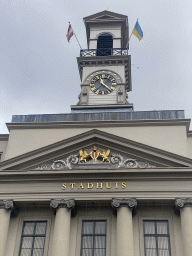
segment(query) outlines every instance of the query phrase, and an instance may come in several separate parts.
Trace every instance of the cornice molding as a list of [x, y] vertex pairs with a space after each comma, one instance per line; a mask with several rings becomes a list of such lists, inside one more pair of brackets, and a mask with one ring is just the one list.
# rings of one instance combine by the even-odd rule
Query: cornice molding
[[[133, 106], [133, 104], [131, 103], [128, 104], [111, 104], [103, 105], [105, 104], [97, 105], [71, 105], [71, 110], [75, 110], [79, 109], [86, 110], [86, 109], [93, 110], [97, 109], [97, 111], [102, 111], [103, 109], [107, 110], [106, 109], [110, 111], [111, 109], [115, 109], [116, 110], [120, 109], [120, 112], [122, 108], [125, 109], [126, 109]], [[118, 84], [121, 85], [125, 85], [125, 83], [121, 83], [123, 84]], [[85, 84], [84, 84], [83, 86], [90, 86]], [[123, 119], [122, 121], [124, 121]]]
[[8, 141], [9, 137], [9, 134], [0, 134], [0, 141]]
[[124, 60], [129, 60], [131, 57], [131, 55], [111, 55], [107, 56], [99, 56], [99, 58], [98, 60], [98, 56], [84, 57], [77, 57], [77, 61], [80, 62], [84, 62], [95, 61], [99, 62], [97, 61], [111, 61], [115, 60], [113, 61]]
[[84, 128], [86, 124], [86, 128], [105, 127], [127, 127], [148, 126], [183, 126], [181, 125], [186, 126], [187, 131], [188, 131], [191, 119], [150, 119], [146, 120], [139, 119], [141, 120], [109, 120], [87, 121], [73, 121], [69, 122], [67, 121], [51, 122], [53, 121], [47, 122], [16, 122], [6, 123], [7, 127], [10, 131], [16, 129], [46, 129], [71, 128], [75, 129], [80, 128]]
[[105, 181], [106, 179], [113, 180], [122, 180], [127, 179], [130, 181], [137, 181], [141, 179], [147, 181], [192, 181], [192, 168], [172, 168], [158, 168], [152, 169], [154, 168], [146, 169], [110, 169], [104, 170], [106, 169], [97, 170], [89, 169], [84, 171], [82, 170], [66, 170], [64, 173], [63, 170], [25, 170], [27, 171], [22, 170], [18, 171], [19, 170], [8, 170], [0, 172], [1, 182], [7, 183], [11, 183], [27, 181], [33, 182], [34, 181], [43, 181], [46, 179], [47, 182], [52, 181], [56, 181], [60, 182], [63, 178], [63, 173], [65, 176], [65, 182], [70, 181], [78, 176], [80, 180], [87, 181], [91, 174], [92, 176], [91, 180], [95, 181], [99, 180]]

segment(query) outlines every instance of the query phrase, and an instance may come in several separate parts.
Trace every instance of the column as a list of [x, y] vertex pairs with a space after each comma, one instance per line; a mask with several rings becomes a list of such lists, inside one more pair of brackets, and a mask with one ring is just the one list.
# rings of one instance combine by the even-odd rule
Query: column
[[132, 209], [136, 207], [137, 203], [135, 199], [112, 199], [112, 206], [117, 209], [117, 225], [116, 242], [117, 240], [116, 249], [116, 255], [127, 256], [134, 256], [133, 232], [132, 215]]
[[176, 199], [175, 203], [176, 207], [180, 209], [181, 225], [182, 234], [185, 256], [191, 256], [192, 254], [192, 198], [185, 198], [183, 199]]
[[9, 225], [11, 210], [12, 210], [14, 206], [13, 204], [13, 200], [4, 200], [0, 201], [0, 256], [4, 256], [6, 247], [7, 238]]
[[73, 199], [67, 200], [61, 199], [57, 200], [51, 200], [50, 206], [55, 209], [56, 209], [56, 213], [54, 229], [53, 237], [52, 250], [52, 256], [56, 255], [59, 256], [68, 256], [69, 251], [70, 233], [71, 210], [75, 206], [75, 202]]

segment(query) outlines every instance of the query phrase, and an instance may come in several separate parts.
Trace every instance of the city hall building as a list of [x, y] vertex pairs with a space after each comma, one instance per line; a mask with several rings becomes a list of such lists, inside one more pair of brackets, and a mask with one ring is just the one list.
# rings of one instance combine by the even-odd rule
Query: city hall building
[[67, 114], [23, 115], [15, 115], [7, 126], [10, 134], [0, 134], [0, 256], [192, 256], [192, 131], [189, 131], [190, 119], [186, 119], [183, 110], [147, 111], [134, 111], [133, 106], [128, 100], [128, 92], [132, 90], [131, 73], [131, 57], [128, 53], [128, 44], [129, 32], [127, 16], [107, 11], [104, 11], [84, 18], [86, 30], [88, 49], [81, 50], [77, 62], [81, 80], [79, 100], [76, 105], [71, 106], [71, 112]]

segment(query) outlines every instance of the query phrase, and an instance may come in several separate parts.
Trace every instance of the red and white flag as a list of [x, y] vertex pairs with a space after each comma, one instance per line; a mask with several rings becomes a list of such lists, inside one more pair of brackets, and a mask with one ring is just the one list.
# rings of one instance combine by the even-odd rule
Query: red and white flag
[[73, 36], [73, 28], [72, 30], [71, 24], [69, 24], [68, 31], [66, 36], [69, 43], [71, 37]]

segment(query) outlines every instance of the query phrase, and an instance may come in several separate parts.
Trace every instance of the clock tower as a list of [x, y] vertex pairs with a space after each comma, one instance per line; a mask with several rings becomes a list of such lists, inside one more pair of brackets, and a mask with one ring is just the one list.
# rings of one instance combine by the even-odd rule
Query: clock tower
[[128, 103], [128, 92], [132, 90], [131, 81], [131, 57], [128, 53], [128, 43], [129, 35], [128, 18], [127, 16], [107, 11], [105, 11], [86, 17], [83, 19], [85, 23], [88, 49], [84, 49], [80, 50], [80, 57], [77, 58], [78, 65], [81, 82], [81, 92], [79, 96], [79, 101], [76, 106], [71, 106], [72, 112], [109, 111], [129, 111], [133, 110], [133, 104]]

